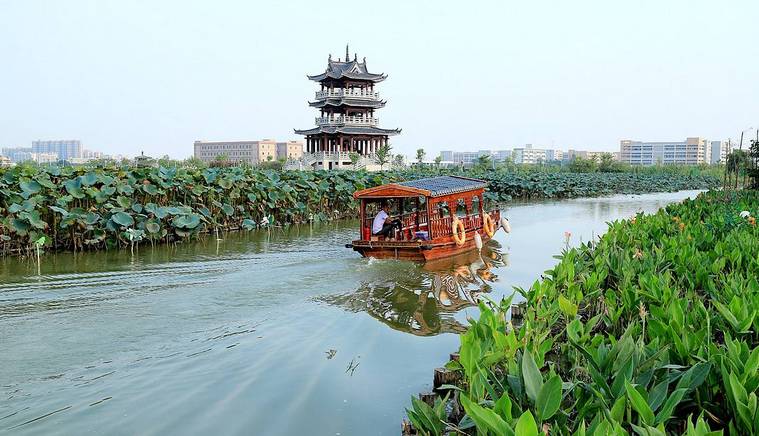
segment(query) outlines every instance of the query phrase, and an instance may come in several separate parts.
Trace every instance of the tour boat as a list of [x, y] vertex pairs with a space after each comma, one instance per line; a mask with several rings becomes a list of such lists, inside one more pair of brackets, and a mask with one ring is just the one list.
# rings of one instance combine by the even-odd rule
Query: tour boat
[[[484, 208], [483, 193], [487, 185], [485, 181], [459, 176], [440, 176], [411, 181], [387, 184], [354, 192], [354, 198], [360, 201], [360, 237], [346, 246], [366, 257], [403, 259], [422, 261], [444, 258], [482, 247], [500, 227], [509, 232], [508, 220], [501, 220], [499, 208], [488, 211]], [[374, 220], [384, 202], [389, 202], [391, 206], [390, 218], [401, 220], [400, 229], [394, 229], [387, 237], [374, 235], [372, 229]]]

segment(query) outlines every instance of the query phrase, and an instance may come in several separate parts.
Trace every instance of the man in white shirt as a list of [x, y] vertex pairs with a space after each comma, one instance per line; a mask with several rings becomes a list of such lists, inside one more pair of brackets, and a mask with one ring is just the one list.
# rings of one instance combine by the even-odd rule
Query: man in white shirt
[[401, 229], [401, 222], [397, 219], [393, 220], [389, 214], [390, 206], [387, 202], [383, 202], [380, 210], [373, 220], [372, 230], [372, 234], [376, 236], [382, 236], [389, 237], [394, 228]]

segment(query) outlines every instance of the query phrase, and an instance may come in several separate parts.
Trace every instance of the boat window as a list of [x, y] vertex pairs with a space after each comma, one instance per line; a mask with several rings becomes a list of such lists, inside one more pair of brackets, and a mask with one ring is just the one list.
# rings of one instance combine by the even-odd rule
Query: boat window
[[467, 216], [466, 204], [464, 199], [458, 199], [457, 201], [456, 212], [456, 216], [459, 217], [463, 217]]
[[437, 207], [440, 219], [441, 218], [445, 218], [450, 216], [450, 213], [449, 208], [447, 202], [444, 201], [442, 202], [437, 203]]
[[472, 201], [472, 214], [475, 215], [479, 215], [480, 213], [480, 201], [478, 196], [473, 196]]

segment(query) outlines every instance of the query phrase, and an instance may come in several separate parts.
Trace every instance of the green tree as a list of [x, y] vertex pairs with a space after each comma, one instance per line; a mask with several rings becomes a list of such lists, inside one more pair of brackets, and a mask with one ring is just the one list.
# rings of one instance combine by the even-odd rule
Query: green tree
[[184, 160], [184, 165], [188, 167], [201, 169], [207, 167], [207, 164], [205, 162], [198, 158], [193, 156], [188, 158]]
[[490, 156], [488, 155], [481, 155], [479, 156], [478, 156], [475, 162], [475, 167], [479, 169], [486, 169], [491, 167], [492, 165], [492, 160]]
[[416, 159], [418, 164], [421, 165], [423, 162], [426, 156], [426, 153], [424, 149], [422, 148], [420, 148], [416, 150]]
[[612, 153], [601, 153], [600, 160], [598, 164], [598, 171], [603, 172], [620, 172], [621, 170], [617, 164], [619, 164], [615, 161]]
[[380, 166], [382, 171], [384, 169], [384, 165], [388, 164], [392, 158], [392, 147], [389, 143], [385, 143], [387, 144], [381, 145], [375, 154], [375, 162]]
[[361, 156], [359, 153], [355, 152], [351, 152], [350, 154], [349, 152], [349, 158], [351, 162], [351, 165], [355, 168], [360, 160]]
[[393, 165], [396, 167], [405, 167], [404, 156], [400, 154], [398, 154], [394, 156], [393, 161]]
[[570, 172], [582, 173], [586, 173], [595, 172], [597, 165], [595, 159], [587, 159], [580, 157], [575, 157], [571, 162], [569, 166]]
[[223, 153], [218, 155], [213, 159], [217, 162], [228, 162], [229, 160], [229, 155], [225, 153]]
[[438, 155], [439, 156], [436, 156], [434, 160], [435, 166], [438, 170], [440, 168], [442, 160], [442, 156]]

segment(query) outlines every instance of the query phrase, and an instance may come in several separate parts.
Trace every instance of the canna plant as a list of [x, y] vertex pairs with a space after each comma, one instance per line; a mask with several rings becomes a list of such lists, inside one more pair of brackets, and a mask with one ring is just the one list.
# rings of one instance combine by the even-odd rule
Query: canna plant
[[478, 317], [460, 339], [459, 361], [448, 362], [448, 368], [461, 373], [461, 382], [452, 387], [467, 415], [447, 424], [465, 434], [688, 434], [759, 434], [759, 340], [757, 318], [759, 311], [759, 231], [754, 223], [739, 214], [742, 210], [759, 211], [759, 192], [746, 191], [735, 193], [711, 192], [650, 215], [637, 215], [632, 219], [610, 223], [608, 232], [600, 238], [563, 252], [557, 264], [528, 289], [516, 289], [524, 301], [523, 317], [517, 325], [510, 320], [511, 299], [480, 302]]

